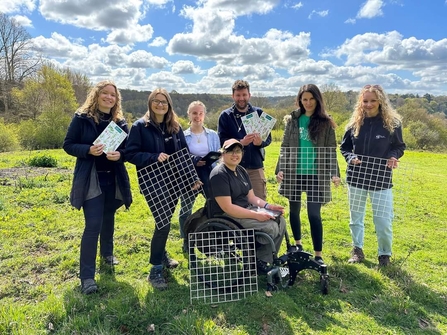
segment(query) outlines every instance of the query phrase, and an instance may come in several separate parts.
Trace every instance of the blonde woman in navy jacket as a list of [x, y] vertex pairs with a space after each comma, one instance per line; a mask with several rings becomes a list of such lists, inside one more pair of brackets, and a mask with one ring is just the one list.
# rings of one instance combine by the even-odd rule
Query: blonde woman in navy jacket
[[390, 257], [392, 253], [392, 225], [393, 215], [392, 170], [398, 167], [398, 160], [404, 155], [405, 145], [402, 136], [402, 127], [401, 116], [392, 108], [388, 98], [382, 87], [378, 85], [366, 85], [360, 92], [354, 112], [347, 126], [347, 130], [343, 138], [340, 149], [348, 165], [347, 170], [348, 193], [350, 206], [350, 228], [353, 245], [349, 262], [354, 263], [362, 262], [365, 258], [363, 250], [364, 236], [364, 222], [366, 202], [368, 194], [371, 200], [373, 215], [373, 221], [378, 243], [378, 258], [380, 267], [390, 265]]
[[83, 208], [85, 220], [85, 226], [81, 242], [80, 253], [80, 269], [81, 289], [82, 293], [87, 294], [96, 292], [98, 288], [94, 279], [96, 267], [98, 236], [100, 241], [100, 254], [103, 262], [109, 265], [117, 265], [118, 261], [113, 252], [114, 218], [116, 210], [123, 204], [128, 208], [132, 202], [129, 179], [124, 163], [124, 154], [125, 140], [116, 151], [104, 153], [102, 144], [93, 145], [93, 142], [112, 120], [124, 131], [129, 132], [121, 110], [121, 98], [119, 90], [113, 82], [106, 80], [98, 83], [89, 93], [85, 102], [78, 110], [73, 117], [63, 144], [63, 148], [68, 154], [77, 157], [70, 197], [71, 204], [78, 209]]

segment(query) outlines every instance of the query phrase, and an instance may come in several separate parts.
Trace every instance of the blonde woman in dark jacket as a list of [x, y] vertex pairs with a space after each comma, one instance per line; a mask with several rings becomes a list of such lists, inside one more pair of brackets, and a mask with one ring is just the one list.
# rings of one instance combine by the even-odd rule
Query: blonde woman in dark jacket
[[64, 150], [69, 154], [77, 158], [70, 197], [71, 204], [78, 209], [83, 208], [85, 220], [85, 226], [81, 242], [80, 253], [80, 269], [81, 291], [84, 295], [96, 292], [98, 288], [94, 278], [95, 273], [98, 239], [100, 240], [100, 254], [103, 262], [109, 265], [117, 265], [118, 261], [113, 252], [114, 218], [116, 210], [124, 204], [128, 208], [132, 202], [129, 179], [124, 163], [124, 154], [125, 140], [116, 151], [103, 152], [104, 144], [92, 144], [102, 131], [113, 121], [125, 132], [128, 133], [128, 127], [121, 110], [121, 98], [119, 90], [113, 82], [106, 80], [98, 83], [89, 93], [85, 102], [75, 114], [68, 129], [63, 145]]
[[363, 251], [365, 225], [364, 225], [367, 197], [370, 197], [373, 215], [373, 221], [378, 243], [378, 256], [379, 266], [386, 266], [390, 264], [392, 249], [393, 194], [392, 190], [393, 184], [392, 179], [393, 169], [398, 168], [398, 160], [404, 155], [405, 145], [402, 135], [402, 117], [392, 108], [388, 96], [380, 85], [366, 85], [361, 90], [352, 116], [349, 122], [340, 147], [341, 152], [347, 163], [347, 175], [348, 193], [350, 208], [350, 228], [353, 246], [349, 263], [358, 263], [363, 261], [365, 257]]
[[339, 171], [336, 155], [335, 123], [325, 111], [322, 95], [317, 86], [313, 84], [308, 84], [301, 87], [297, 95], [296, 103], [299, 108], [285, 118], [285, 129], [281, 146], [281, 152], [276, 169], [276, 178], [280, 184], [279, 193], [288, 198], [290, 207], [290, 222], [298, 251], [303, 249], [301, 240], [302, 236], [300, 214], [302, 193], [305, 192], [307, 197], [307, 209], [316, 261], [323, 264], [322, 254], [323, 232], [321, 213], [321, 206], [331, 200], [330, 182], [336, 185], [340, 184]]

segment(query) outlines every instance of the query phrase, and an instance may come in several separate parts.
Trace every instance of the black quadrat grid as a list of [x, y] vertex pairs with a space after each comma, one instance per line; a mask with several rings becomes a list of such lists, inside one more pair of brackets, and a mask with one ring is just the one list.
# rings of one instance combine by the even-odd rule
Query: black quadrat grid
[[[356, 156], [362, 162], [359, 164], [348, 164], [346, 181], [351, 193], [350, 209], [354, 212], [363, 212], [365, 209], [365, 201], [369, 201], [370, 205], [375, 209], [376, 216], [383, 218], [389, 217], [390, 213], [403, 218], [407, 202], [409, 189], [412, 178], [413, 170], [413, 165], [403, 162], [399, 162], [397, 168], [391, 168], [387, 166], [388, 159], [361, 155]], [[392, 196], [391, 201], [385, 201], [388, 196], [386, 191], [392, 188]]]
[[331, 191], [331, 180], [333, 176], [340, 177], [337, 167], [337, 152], [335, 147], [300, 148], [298, 147], [282, 147], [280, 151], [279, 166], [279, 171], [283, 172], [282, 188], [284, 193], [282, 195], [286, 197], [291, 201], [302, 201], [302, 192], [306, 192], [306, 198], [307, 202], [322, 203], [326, 201], [323, 199], [330, 199]]
[[185, 202], [190, 204], [202, 189], [194, 190], [193, 187], [195, 183], [199, 178], [198, 177], [188, 150], [184, 148], [170, 155], [169, 159], [163, 162], [156, 162], [137, 171], [139, 186], [142, 194], [143, 194], [155, 220], [157, 229], [161, 229], [169, 223], [180, 197], [184, 198]]
[[189, 233], [190, 295], [190, 301], [197, 300], [207, 303], [220, 303], [240, 300], [254, 293], [258, 292], [258, 286], [256, 265], [255, 236], [253, 229], [213, 231]]

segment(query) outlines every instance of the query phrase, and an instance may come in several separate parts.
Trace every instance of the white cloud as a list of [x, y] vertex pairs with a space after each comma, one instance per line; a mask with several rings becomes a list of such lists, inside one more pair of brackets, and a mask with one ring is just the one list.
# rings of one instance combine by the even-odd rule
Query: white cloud
[[358, 19], [367, 18], [371, 18], [384, 15], [383, 14], [382, 9], [383, 4], [384, 5], [382, 0], [367, 0], [363, 5], [357, 14], [356, 18]]
[[225, 10], [233, 12], [240, 16], [248, 15], [256, 13], [259, 14], [265, 14], [273, 10], [275, 6], [277, 6], [280, 0], [255, 0], [245, 1], [223, 0], [199, 0], [199, 4], [201, 4], [210, 9], [219, 10]]
[[162, 57], [154, 56], [150, 53], [143, 50], [138, 50], [131, 53], [126, 58], [126, 62], [125, 64], [127, 67], [136, 68], [162, 69], [168, 65], [169, 65], [169, 61]]
[[200, 67], [196, 66], [195, 65], [192, 61], [186, 60], [180, 60], [182, 61], [177, 61], [172, 67], [171, 71], [175, 74], [188, 74], [199, 73], [200, 71]]
[[159, 47], [167, 44], [167, 42], [164, 38], [159, 36], [160, 37], [156, 37], [150, 44], [149, 42], [149, 46], [155, 47]]
[[73, 43], [66, 37], [56, 32], [51, 34], [51, 38], [46, 38], [42, 36], [39, 36], [31, 40], [37, 52], [39, 52], [45, 55], [45, 57], [52, 58], [59, 58], [66, 59], [70, 58], [77, 59], [81, 59], [85, 58], [88, 54], [88, 48], [80, 44]]
[[361, 35], [357, 35], [352, 38], [347, 40], [338, 48], [324, 55], [325, 57], [334, 56], [341, 58], [346, 58], [346, 65], [373, 64], [382, 66], [386, 69], [403, 69], [411, 71], [427, 68], [439, 66], [447, 63], [447, 39], [444, 39], [436, 41], [431, 39], [424, 40], [413, 37], [405, 38], [396, 31], [392, 31], [385, 34], [371, 33], [366, 33]]
[[24, 10], [26, 12], [32, 12], [36, 7], [36, 0], [2, 0], [0, 3], [0, 12], [4, 14], [9, 14], [19, 12], [20, 10]]
[[112, 30], [112, 32], [107, 36], [106, 41], [112, 44], [132, 44], [138, 42], [145, 42], [151, 39], [153, 34], [153, 30], [152, 26], [148, 24], [143, 26], [137, 24], [132, 27], [129, 27], [125, 29], [118, 29]]
[[328, 15], [329, 13], [329, 11], [327, 10], [321, 11], [311, 10], [313, 11], [309, 14], [308, 19], [311, 19], [314, 14], [320, 16], [320, 17], [324, 17]]
[[101, 30], [124, 29], [131, 28], [135, 26], [143, 14], [140, 10], [141, 4], [141, 0], [129, 0], [125, 2], [118, 0], [109, 0], [106, 5], [102, 2], [98, 2], [87, 0], [70, 1], [48, 0], [40, 0], [40, 12], [45, 19], [61, 23], [94, 30]]
[[291, 8], [295, 9], [299, 9], [299, 8], [303, 7], [303, 6], [302, 2], [298, 2], [300, 3], [297, 3], [291, 6]]
[[191, 32], [175, 34], [168, 44], [167, 49], [168, 54], [180, 54], [193, 55], [203, 60], [215, 61], [219, 64], [233, 65], [250, 64], [270, 64], [282, 67], [286, 67], [291, 60], [299, 61], [309, 55], [310, 34], [306, 33], [293, 34], [275, 29], [270, 29], [260, 38], [247, 38], [234, 32], [235, 21], [236, 17], [234, 11], [212, 10], [206, 6], [199, 9], [185, 6], [180, 14], [193, 21]]
[[27, 28], [31, 28], [33, 27], [32, 22], [27, 16], [17, 15], [10, 17], [13, 19], [23, 27]]

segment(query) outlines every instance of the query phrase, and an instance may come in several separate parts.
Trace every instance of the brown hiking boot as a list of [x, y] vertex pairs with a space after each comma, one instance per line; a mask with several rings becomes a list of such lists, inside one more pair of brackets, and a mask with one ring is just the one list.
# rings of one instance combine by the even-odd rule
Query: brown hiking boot
[[355, 245], [351, 252], [351, 257], [348, 261], [348, 263], [359, 263], [363, 261], [365, 257], [362, 248], [356, 247], [355, 247]]
[[379, 266], [384, 267], [390, 265], [390, 256], [388, 255], [381, 255], [378, 257], [379, 265]]

